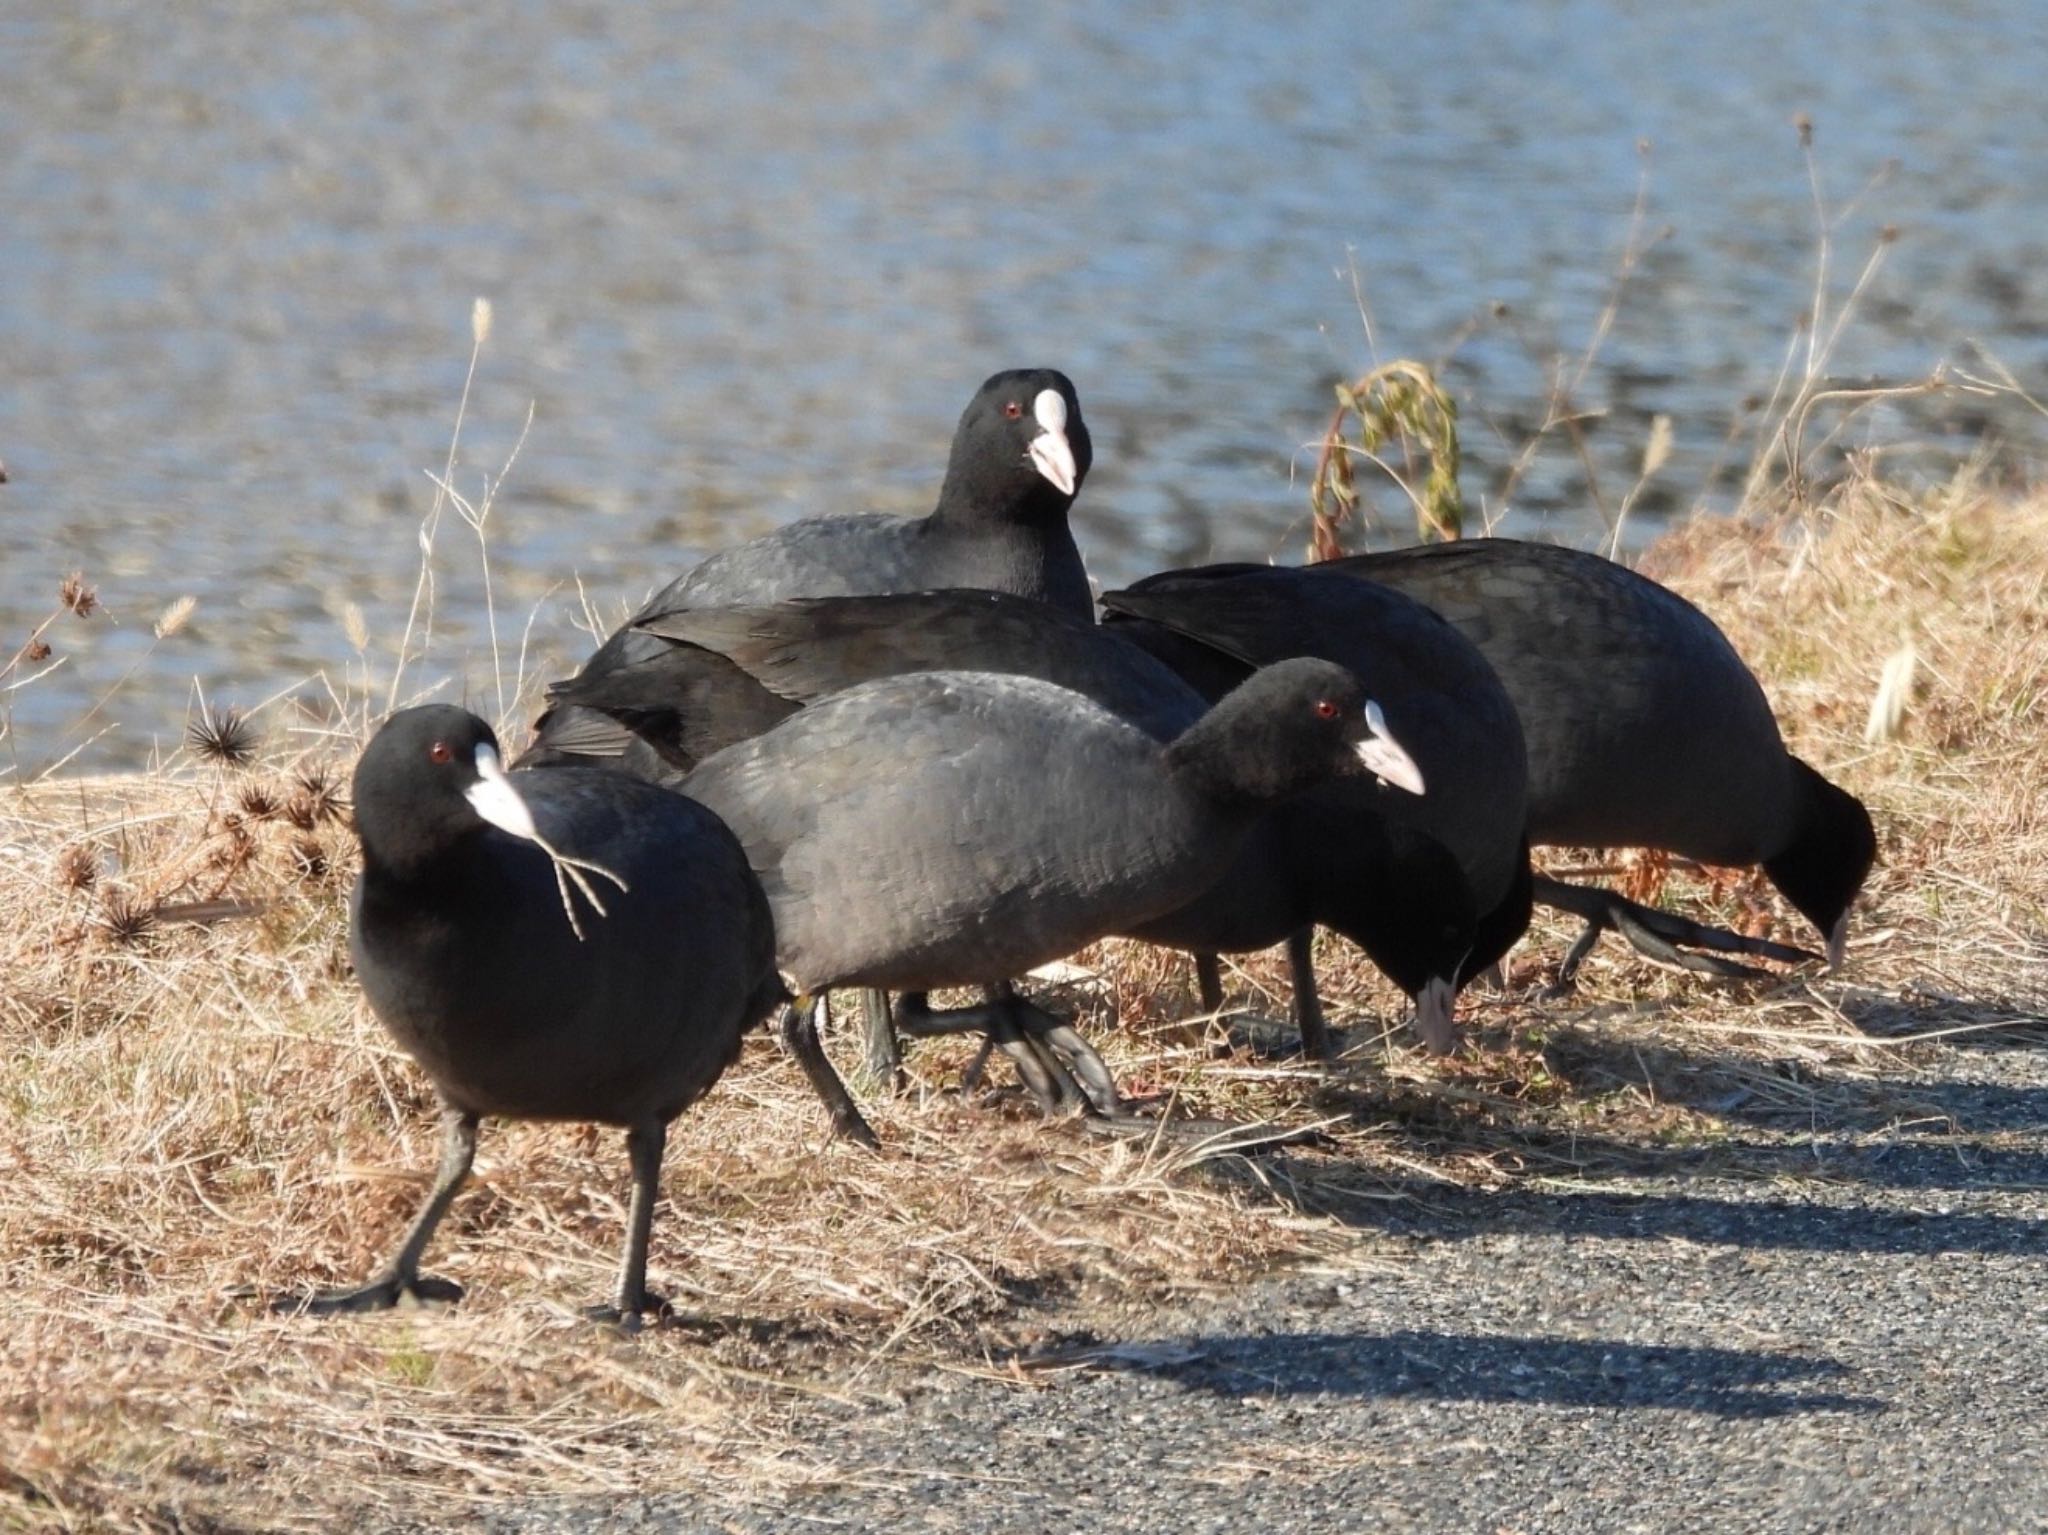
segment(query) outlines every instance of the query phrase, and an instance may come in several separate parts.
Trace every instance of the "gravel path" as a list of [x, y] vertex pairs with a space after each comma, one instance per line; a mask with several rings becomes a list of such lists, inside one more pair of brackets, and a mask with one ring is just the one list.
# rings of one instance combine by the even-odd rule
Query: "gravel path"
[[731, 1507], [688, 1496], [505, 1509], [488, 1526], [504, 1535], [620, 1531], [1299, 1531], [2048, 1530], [2048, 1050], [1929, 1051], [1906, 1075], [1887, 1075], [1931, 1116], [1919, 1124], [1819, 1138], [1771, 1179], [1669, 1177], [1486, 1194], [1418, 1184], [1412, 1200], [1373, 1201], [1347, 1213], [1357, 1238], [1337, 1263], [1158, 1310], [1049, 1320], [1075, 1335], [1020, 1366], [1016, 1384], [952, 1370], [904, 1371], [877, 1403], [811, 1412], [792, 1490], [776, 1502]]

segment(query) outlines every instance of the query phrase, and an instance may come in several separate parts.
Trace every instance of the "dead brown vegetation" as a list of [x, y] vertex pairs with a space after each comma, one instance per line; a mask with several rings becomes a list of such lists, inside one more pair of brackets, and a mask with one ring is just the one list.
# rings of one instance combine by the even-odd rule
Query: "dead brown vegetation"
[[[991, 1113], [956, 1094], [959, 1051], [921, 1051], [918, 1096], [869, 1106], [888, 1148], [880, 1157], [832, 1144], [799, 1076], [764, 1039], [674, 1133], [651, 1275], [689, 1320], [628, 1342], [574, 1314], [605, 1285], [623, 1216], [624, 1163], [615, 1135], [580, 1127], [487, 1126], [478, 1172], [428, 1260], [470, 1291], [455, 1311], [317, 1323], [266, 1316], [229, 1294], [360, 1276], [403, 1224], [433, 1160], [425, 1085], [365, 1014], [346, 970], [343, 900], [354, 856], [341, 799], [346, 751], [192, 764], [142, 779], [49, 782], [0, 791], [0, 1027], [9, 1064], [0, 1127], [0, 1512], [23, 1527], [321, 1526], [344, 1510], [398, 1513], [430, 1496], [442, 1519], [506, 1494], [711, 1483], [754, 1496], [812, 1475], [786, 1424], [809, 1398], [860, 1395], [904, 1361], [979, 1372], [1072, 1312], [1214, 1284], [1360, 1240], [1336, 1215], [1445, 1186], [1620, 1178], [1681, 1168], [1782, 1179], [1811, 1137], [1948, 1133], [1887, 1084], [1887, 1067], [1933, 1038], [2040, 1042], [2048, 996], [2048, 499], [1993, 493], [1968, 478], [1928, 498], [1857, 481], [1803, 515], [1694, 522], [1655, 547], [1648, 566], [1718, 618], [1763, 676], [1796, 747], [1873, 804], [1884, 844], [1844, 977], [1724, 987], [1654, 971], [1610, 940], [1571, 1003], [1538, 1003], [1530, 989], [1568, 934], [1545, 922], [1518, 954], [1507, 993], [1469, 996], [1467, 1054], [1433, 1063], [1381, 1029], [1395, 994], [1341, 944], [1323, 955], [1333, 1025], [1352, 1027], [1352, 1053], [1327, 1076], [1255, 1047], [1263, 1031], [1198, 1017], [1184, 961], [1123, 943], [1092, 950], [1065, 991], [1125, 1083], [1183, 1113], [1328, 1124], [1323, 1145], [1262, 1163], [1039, 1125], [1006, 1098]], [[1643, 863], [1616, 876], [1705, 917], [1800, 938], [1753, 879]], [[1866, 719], [1887, 660], [1911, 644], [1917, 678], [1894, 734], [1866, 743]], [[1235, 971], [1233, 1004], [1283, 1016], [1283, 967], [1266, 956]]]

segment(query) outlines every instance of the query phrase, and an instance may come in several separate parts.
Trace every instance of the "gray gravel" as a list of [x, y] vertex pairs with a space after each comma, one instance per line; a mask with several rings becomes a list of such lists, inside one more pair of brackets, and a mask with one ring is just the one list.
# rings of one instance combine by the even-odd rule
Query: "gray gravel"
[[1933, 1121], [1813, 1140], [1771, 1178], [1656, 1177], [1489, 1195], [1418, 1185], [1413, 1200], [1361, 1202], [1350, 1251], [1325, 1268], [1132, 1315], [1048, 1318], [1075, 1333], [1010, 1385], [949, 1371], [904, 1372], [878, 1403], [811, 1413], [800, 1488], [775, 1504], [721, 1505], [695, 1495], [510, 1507], [488, 1523], [504, 1535], [573, 1535], [597, 1531], [1289, 1531], [2048, 1530], [2048, 1304], [2048, 1049], [1933, 1051], [1886, 1085], [1908, 1088]]

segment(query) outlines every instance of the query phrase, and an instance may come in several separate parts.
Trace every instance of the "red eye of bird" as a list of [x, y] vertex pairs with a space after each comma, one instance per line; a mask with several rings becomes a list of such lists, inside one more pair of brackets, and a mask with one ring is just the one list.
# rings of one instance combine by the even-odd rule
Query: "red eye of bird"
[[1022, 416], [1022, 408], [1019, 402], [1013, 400], [1006, 403], [1002, 410], [1006, 419], [1016, 419]]
[[1336, 718], [1340, 712], [1340, 707], [1336, 702], [1326, 699], [1316, 701], [1314, 707], [1316, 715], [1321, 719], [1328, 720]]
[[444, 765], [452, 761], [454, 753], [446, 741], [437, 740], [430, 747], [427, 754], [431, 762], [440, 765]]

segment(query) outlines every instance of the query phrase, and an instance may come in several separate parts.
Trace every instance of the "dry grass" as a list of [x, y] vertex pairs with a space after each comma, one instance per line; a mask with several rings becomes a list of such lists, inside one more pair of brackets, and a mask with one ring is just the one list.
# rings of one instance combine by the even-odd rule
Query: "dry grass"
[[[471, 1292], [456, 1311], [322, 1322], [269, 1318], [226, 1293], [360, 1277], [401, 1228], [433, 1159], [423, 1081], [364, 1014], [346, 972], [342, 899], [354, 854], [335, 790], [346, 756], [93, 783], [55, 782], [0, 793], [0, 1030], [10, 1061], [0, 1133], [0, 1523], [65, 1528], [319, 1527], [347, 1514], [397, 1516], [431, 1496], [441, 1520], [503, 1495], [687, 1485], [766, 1497], [815, 1473], [787, 1426], [813, 1396], [863, 1396], [902, 1364], [1004, 1373], [1007, 1353], [1088, 1314], [1337, 1249], [1365, 1209], [1447, 1188], [1700, 1170], [1785, 1178], [1810, 1137], [1943, 1133], [1885, 1074], [1924, 1038], [2039, 1046], [2048, 993], [2047, 499], [1988, 495], [1967, 481], [1919, 504], [1860, 483], [1801, 519], [1694, 524], [1654, 550], [1654, 569], [1717, 616], [1763, 674], [1798, 749], [1872, 802], [1885, 844], [1847, 979], [1726, 988], [1652, 970], [1609, 940], [1572, 1004], [1538, 1004], [1525, 984], [1467, 1002], [1475, 1052], [1435, 1064], [1363, 1027], [1350, 1058], [1326, 1079], [1197, 1017], [1184, 963], [1128, 944], [1082, 956], [1097, 978], [1069, 989], [1124, 1082], [1199, 1114], [1335, 1121], [1325, 1148], [1195, 1168], [1162, 1146], [1088, 1136], [936, 1092], [872, 1109], [889, 1149], [878, 1158], [832, 1144], [796, 1072], [761, 1040], [672, 1139], [650, 1274], [693, 1321], [625, 1341], [574, 1315], [609, 1282], [626, 1179], [617, 1136], [571, 1127], [487, 1127], [478, 1172], [428, 1259]], [[1753, 881], [1670, 875], [1667, 899], [1753, 928], [1781, 919]], [[1333, 1024], [1384, 1018], [1395, 998], [1355, 955], [1332, 944], [1324, 964]], [[1863, 721], [1886, 660], [1911, 637], [1922, 680], [1894, 739], [1867, 747]], [[1265, 955], [1236, 972], [1236, 1000], [1281, 1017], [1283, 967]], [[1551, 923], [1517, 956], [1517, 982], [1554, 961], [1565, 930]], [[936, 1048], [917, 1057], [926, 1083], [951, 1083], [961, 1055]], [[1641, 890], [1665, 877], [1648, 863], [1627, 872]]]
[[[1967, 473], [1933, 495], [1910, 500], [1867, 478], [1852, 480], [1818, 511], [1800, 519], [1693, 523], [1654, 546], [1643, 566], [1710, 611], [1762, 677], [1794, 748], [1872, 804], [1880, 819], [1881, 861], [1872, 878], [1857, 975], [1913, 989], [1932, 1000], [1946, 993], [2038, 1013], [2048, 1008], [2048, 676], [2048, 497], [1998, 494]], [[1864, 739], [1869, 713], [1889, 660], [1910, 645], [1916, 676], [1898, 733], [1874, 745]]]
[[[6, 982], [0, 1016], [12, 1066], [1, 1146], [0, 1242], [8, 1256], [0, 1354], [0, 1509], [61, 1527], [223, 1507], [285, 1526], [322, 1524], [340, 1507], [402, 1508], [428, 1487], [444, 1510], [507, 1491], [788, 1481], [778, 1424], [808, 1396], [870, 1391], [874, 1360], [936, 1352], [969, 1367], [988, 1345], [1027, 1341], [1038, 1302], [1227, 1280], [1278, 1254], [1314, 1249], [1229, 1195], [1178, 1180], [1174, 1153], [972, 1110], [951, 1096], [874, 1109], [889, 1152], [880, 1158], [826, 1142], [823, 1117], [797, 1073], [762, 1039], [671, 1139], [653, 1277], [692, 1323], [627, 1343], [574, 1314], [607, 1288], [623, 1223], [624, 1161], [617, 1135], [579, 1127], [489, 1126], [476, 1179], [429, 1258], [472, 1292], [458, 1312], [330, 1324], [273, 1319], [227, 1295], [238, 1283], [273, 1290], [361, 1275], [401, 1229], [434, 1158], [425, 1084], [367, 1016], [346, 973], [344, 900], [353, 843], [312, 768], [52, 784], [0, 801]], [[229, 900], [263, 903], [261, 914], [203, 922]]]

